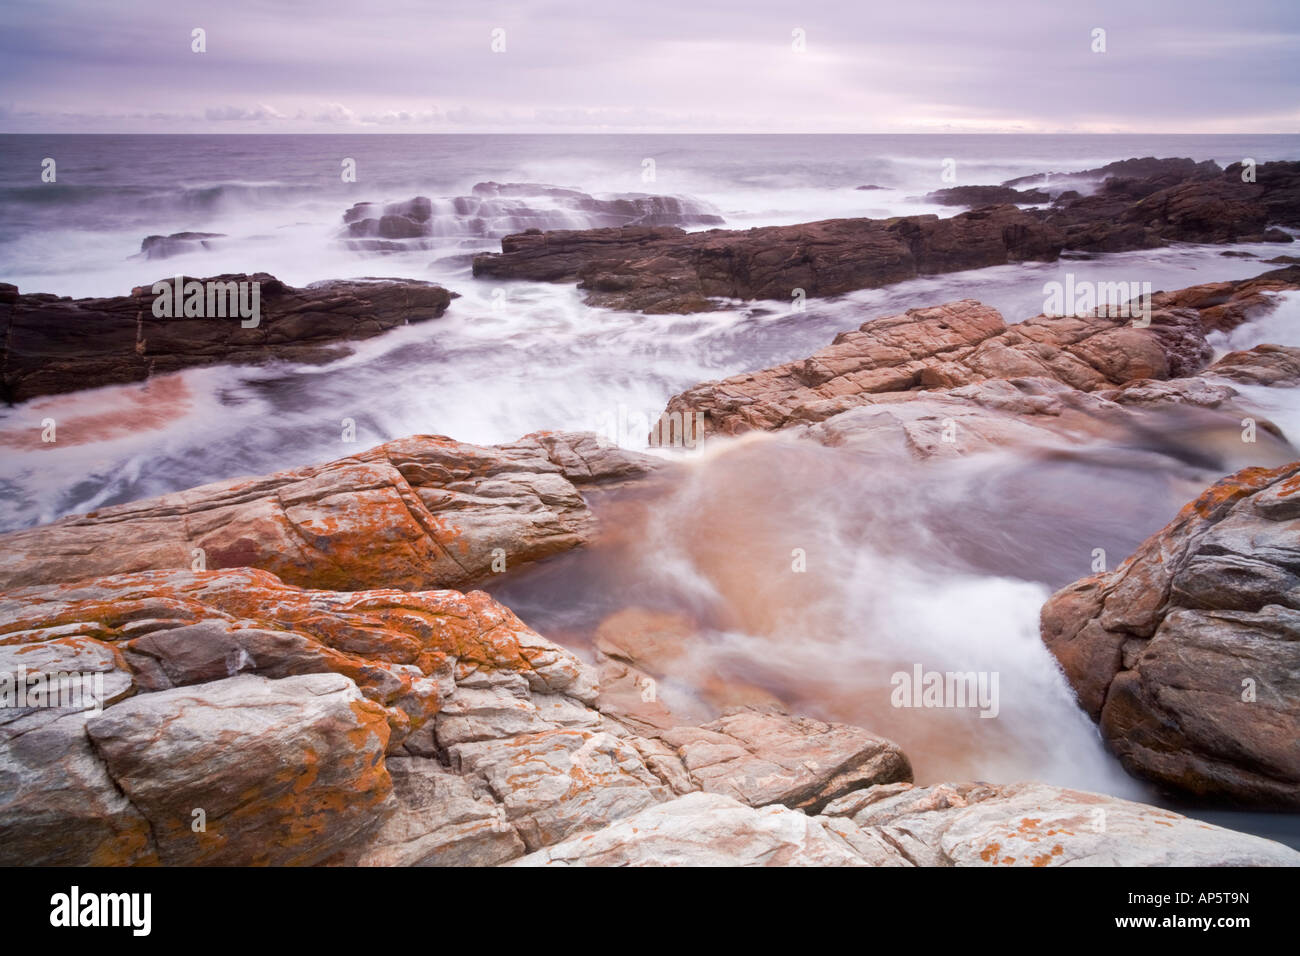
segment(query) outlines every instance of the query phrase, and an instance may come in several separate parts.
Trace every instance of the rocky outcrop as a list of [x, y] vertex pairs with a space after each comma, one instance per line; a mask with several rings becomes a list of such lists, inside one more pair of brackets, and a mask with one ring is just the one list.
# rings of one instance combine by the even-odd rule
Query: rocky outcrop
[[1291, 241], [1291, 236], [1275, 226], [1300, 226], [1300, 163], [1275, 162], [1258, 165], [1253, 182], [1244, 182], [1238, 164], [1221, 171], [1216, 164], [1151, 158], [1126, 161], [1075, 175], [1079, 180], [1103, 179], [1096, 194], [1060, 193], [1050, 209], [1028, 210], [988, 202], [1043, 202], [1045, 192], [1012, 190], [1021, 180], [998, 186], [962, 186], [929, 194], [932, 202], [977, 204], [984, 207], [946, 219], [914, 215], [887, 220], [845, 219], [735, 231], [711, 230], [700, 233], [649, 227], [544, 231], [539, 228], [502, 238], [502, 253], [475, 256], [473, 273], [478, 277], [578, 282], [592, 305], [657, 313], [689, 313], [719, 308], [721, 298], [790, 301], [799, 295], [815, 298], [886, 285], [910, 278], [1022, 261], [1055, 261], [1063, 249], [1096, 253], [1152, 248], [1174, 242]]
[[1104, 738], [1130, 772], [1190, 798], [1264, 807], [1300, 808], [1300, 587], [1300, 462], [1275, 469], [1248, 468], [1216, 483], [1114, 571], [1081, 580], [1054, 595], [1042, 610], [1042, 636], [1078, 695], [1080, 705], [1098, 722]]
[[1200, 243], [1292, 241], [1292, 237], [1274, 226], [1300, 226], [1300, 162], [1275, 162], [1258, 165], [1253, 182], [1244, 182], [1240, 164], [1231, 165], [1218, 176], [1169, 174], [1152, 177], [1107, 179], [1097, 193], [1058, 203], [1043, 216], [1045, 222], [1063, 231], [1068, 249], [1095, 252], [1111, 252], [1158, 247], [1175, 241]]
[[38, 396], [143, 380], [151, 376], [202, 365], [259, 363], [274, 360], [321, 363], [346, 354], [340, 343], [373, 337], [393, 328], [442, 316], [454, 295], [436, 284], [414, 280], [368, 279], [327, 281], [296, 289], [264, 273], [249, 275], [224, 275], [195, 281], [205, 283], [259, 283], [260, 314], [255, 325], [237, 316], [159, 318], [153, 314], [153, 285], [134, 288], [129, 296], [78, 299], [18, 291], [14, 285], [0, 283], [0, 394], [11, 404]]
[[861, 730], [772, 713], [736, 712], [704, 728], [681, 727], [659, 739], [640, 737], [595, 705], [599, 692], [592, 669], [534, 632], [484, 593], [307, 590], [287, 585], [265, 571], [152, 572], [17, 589], [0, 594], [0, 671], [7, 675], [100, 674], [93, 700], [30, 699], [0, 712], [0, 767], [11, 784], [0, 797], [0, 820], [7, 830], [0, 857], [6, 863], [237, 863], [494, 864], [534, 851], [697, 789], [727, 793], [755, 807], [775, 804], [812, 810], [857, 788], [909, 778], [910, 768], [896, 746]]
[[[438, 748], [491, 736], [449, 726], [451, 700], [471, 712], [476, 689], [505, 686], [534, 713], [533, 732], [600, 721], [584, 703], [595, 698], [589, 672], [576, 658], [527, 629], [513, 614], [480, 592], [312, 591], [287, 586], [265, 571], [154, 572], [10, 591], [0, 595], [0, 670], [7, 674], [107, 673], [100, 715], [50, 699], [0, 710], [0, 765], [8, 782], [0, 802], [7, 838], [0, 853], [6, 863], [345, 863], [395, 845], [414, 784], [406, 773], [396, 794], [384, 756], [429, 761]], [[404, 833], [445, 849], [464, 842], [475, 815], [460, 808], [463, 786], [449, 789], [432, 828], [421, 829], [407, 816]], [[489, 827], [481, 853], [493, 858], [503, 842], [522, 854], [523, 844]], [[536, 796], [534, 817], [565, 802], [549, 791]], [[642, 771], [647, 787], [658, 782]]]
[[1296, 358], [1291, 349], [1269, 345], [1226, 357], [1207, 369], [1212, 352], [1205, 333], [1231, 327], [1273, 303], [1265, 293], [1300, 288], [1300, 275], [1290, 269], [1235, 283], [1220, 283], [1153, 295], [1149, 325], [1099, 310], [1088, 316], [1039, 316], [1009, 325], [995, 309], [970, 299], [869, 320], [854, 331], [840, 333], [831, 345], [805, 359], [696, 386], [669, 400], [667, 413], [704, 416], [705, 435], [733, 434], [819, 423], [859, 407], [899, 421], [932, 423], [936, 436], [940, 421], [973, 413], [1010, 438], [1022, 433], [1020, 424], [991, 421], [985, 413], [992, 410], [1053, 417], [1066, 427], [1071, 409], [1096, 417], [1110, 402], [1160, 404], [1174, 397], [1215, 408], [1236, 394], [1229, 386], [1209, 384], [1215, 378], [1283, 384]]
[[704, 311], [718, 307], [717, 297], [791, 300], [798, 288], [808, 297], [826, 296], [889, 284], [918, 276], [1029, 260], [1053, 261], [1063, 245], [1060, 234], [1014, 206], [1002, 204], [948, 218], [913, 216], [891, 220], [845, 219], [735, 231], [712, 230], [689, 234], [679, 229], [639, 227], [577, 231], [531, 231], [502, 239], [502, 253], [475, 256], [474, 276], [542, 281], [578, 281], [590, 304], [655, 313]]
[[1051, 182], [1070, 181], [1100, 183], [1111, 178], [1137, 180], [1162, 179], [1171, 184], [1191, 180], [1211, 179], [1220, 176], [1223, 170], [1212, 160], [1197, 162], [1189, 158], [1169, 158], [1143, 157], [1116, 161], [1100, 167], [1074, 172], [1053, 172], [1019, 177], [1001, 183], [1006, 187], [1015, 187], [1041, 184], [1044, 178]]
[[1154, 808], [1040, 785], [911, 787], [906, 759], [893, 744], [859, 729], [769, 711], [738, 710], [704, 726], [681, 726], [643, 738], [600, 707], [594, 670], [534, 632], [482, 592], [324, 591], [295, 588], [260, 570], [150, 572], [0, 592], [0, 669], [7, 681], [99, 676], [91, 698], [30, 697], [0, 711], [0, 771], [8, 783], [0, 798], [0, 862], [8, 864], [333, 864], [394, 865], [599, 864], [1046, 865], [1088, 862], [1127, 864], [1289, 864], [1300, 858], [1276, 844], [1200, 824]]
[[874, 396], [956, 388], [998, 379], [1042, 378], [1085, 392], [1140, 379], [1165, 379], [1199, 371], [1211, 354], [1197, 315], [1189, 311], [1154, 311], [1148, 328], [1135, 327], [1131, 319], [1104, 316], [1087, 318], [1038, 316], [1009, 326], [996, 310], [970, 299], [867, 321], [857, 331], [841, 333], [830, 346], [801, 361], [698, 386], [669, 400], [669, 412], [704, 412], [707, 434], [736, 434], [750, 430], [772, 430], [799, 423], [821, 421], [850, 408], [870, 403]]
[[1300, 854], [1274, 842], [1229, 831], [1159, 809], [1114, 798], [1039, 784], [994, 785], [962, 782], [914, 789], [910, 784], [881, 785], [854, 791], [812, 817], [775, 806], [755, 809], [718, 794], [689, 794], [629, 816], [591, 835], [553, 845], [515, 862], [520, 866], [1081, 866], [1300, 866]]
[[344, 240], [349, 248], [381, 252], [431, 248], [440, 240], [452, 238], [478, 239], [497, 238], [527, 229], [599, 228], [626, 226], [693, 226], [722, 224], [723, 220], [710, 205], [686, 197], [630, 193], [598, 198], [576, 190], [538, 184], [488, 182], [475, 184], [469, 196], [435, 199], [420, 197], [389, 204], [370, 202], [357, 203], [343, 214]]
[[505, 446], [473, 446], [436, 435], [399, 439], [330, 463], [256, 477], [233, 479], [61, 519], [52, 524], [0, 535], [0, 588], [155, 569], [252, 567], [269, 570], [292, 584], [330, 589], [463, 587], [584, 543], [595, 525], [580, 488], [614, 484], [647, 474], [662, 463], [658, 459], [606, 446], [589, 433], [540, 433]]

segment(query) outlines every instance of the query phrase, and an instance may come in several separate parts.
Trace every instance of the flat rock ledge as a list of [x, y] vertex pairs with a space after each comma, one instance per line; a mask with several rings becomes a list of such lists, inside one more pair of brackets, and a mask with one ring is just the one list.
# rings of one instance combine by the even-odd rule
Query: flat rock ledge
[[146, 570], [246, 567], [269, 570], [291, 584], [331, 589], [465, 587], [583, 544], [596, 526], [583, 492], [639, 478], [664, 465], [661, 459], [612, 447], [591, 433], [537, 433], [505, 446], [475, 446], [440, 436], [417, 436], [393, 441], [330, 463], [256, 477], [231, 479], [184, 491], [106, 508], [0, 536], [0, 589]]
[[241, 317], [155, 317], [153, 284], [136, 288], [127, 296], [75, 299], [40, 293], [22, 293], [12, 284], [0, 283], [0, 398], [9, 403], [101, 386], [130, 383], [182, 369], [213, 364], [255, 364], [276, 360], [321, 364], [347, 354], [342, 343], [374, 337], [393, 328], [442, 316], [456, 294], [430, 282], [405, 279], [331, 280], [296, 289], [267, 274], [228, 274], [202, 279], [183, 277], [187, 283], [259, 283], [260, 317], [256, 327], [244, 327]]

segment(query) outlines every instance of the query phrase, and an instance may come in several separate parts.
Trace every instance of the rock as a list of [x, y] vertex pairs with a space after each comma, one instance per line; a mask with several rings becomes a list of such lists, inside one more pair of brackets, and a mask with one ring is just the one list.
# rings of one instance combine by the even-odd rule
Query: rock
[[526, 848], [516, 832], [506, 821], [499, 805], [487, 796], [476, 796], [467, 780], [443, 768], [436, 760], [389, 756], [387, 766], [393, 782], [398, 810], [388, 818], [359, 864], [366, 866], [492, 866], [523, 855]]
[[210, 364], [247, 364], [278, 360], [321, 363], [345, 354], [339, 343], [369, 338], [396, 327], [442, 316], [454, 295], [436, 284], [414, 280], [368, 279], [327, 281], [296, 290], [263, 273], [248, 275], [222, 275], [198, 282], [258, 282], [260, 290], [260, 320], [256, 327], [243, 327], [240, 317], [162, 318], [154, 317], [152, 285], [136, 288], [126, 297], [75, 299], [19, 292], [14, 285], [0, 284], [0, 331], [4, 341], [0, 364], [0, 394], [8, 403], [99, 386], [141, 381], [154, 375]]
[[482, 783], [501, 804], [507, 821], [515, 828], [531, 852], [573, 834], [592, 830], [668, 798], [672, 794], [655, 774], [649, 771], [635, 746], [608, 731], [576, 728], [560, 728], [496, 739], [452, 744], [448, 748], [452, 769]]
[[827, 825], [874, 863], [884, 848], [900, 857], [903, 865], [935, 866], [1300, 866], [1300, 854], [1282, 844], [1210, 825], [1164, 810], [1111, 797], [1035, 783], [996, 785], [980, 783], [948, 783], [923, 788], [900, 784], [856, 791], [831, 804], [822, 813]]
[[1104, 796], [1033, 783], [996, 786], [975, 782], [919, 788], [898, 784], [855, 791], [813, 817], [775, 805], [756, 809], [719, 794], [694, 793], [651, 807], [583, 837], [555, 844], [512, 863], [517, 866], [1208, 866], [1300, 866], [1300, 854], [1278, 843], [1205, 824], [1164, 810]]
[[1017, 207], [1002, 204], [948, 218], [917, 216], [889, 220], [845, 219], [735, 231], [713, 230], [688, 234], [679, 229], [639, 227], [577, 231], [531, 231], [502, 239], [502, 253], [475, 256], [473, 269], [476, 277], [526, 279], [537, 281], [578, 281], [590, 304], [658, 313], [707, 311], [718, 307], [717, 297], [790, 299], [796, 288], [813, 298], [885, 285], [924, 274], [940, 273], [1027, 260], [1054, 261], [1061, 247], [1060, 235]]
[[51, 719], [6, 721], [0, 731], [0, 822], [5, 837], [0, 842], [0, 864], [7, 866], [123, 866], [157, 864], [159, 860], [148, 821], [117, 787], [86, 734], [87, 716], [63, 713]]
[[1248, 468], [1216, 483], [1114, 571], [1081, 580], [1055, 594], [1042, 610], [1042, 637], [1078, 694], [1080, 705], [1098, 722], [1104, 738], [1130, 772], [1190, 799], [1277, 808], [1300, 805], [1300, 640], [1300, 462], [1275, 469]]
[[1229, 353], [1218, 360], [1207, 370], [1209, 374], [1243, 384], [1291, 387], [1300, 385], [1300, 348], [1263, 344], [1248, 350]]
[[1008, 187], [1040, 184], [1045, 176], [1051, 181], [1070, 180], [1083, 180], [1100, 182], [1112, 177], [1133, 179], [1168, 178], [1178, 181], [1213, 178], [1221, 175], [1222, 169], [1213, 161], [1197, 162], [1189, 158], [1167, 158], [1145, 157], [1116, 161], [1100, 167], [1077, 172], [1055, 172], [1025, 176], [1005, 181], [1002, 185]]
[[[590, 667], [529, 629], [483, 592], [308, 591], [286, 585], [264, 571], [150, 572], [0, 593], [0, 664], [22, 659], [31, 669], [81, 666], [117, 680], [101, 717], [48, 709], [0, 712], [0, 765], [15, 783], [0, 799], [8, 847], [32, 860], [77, 864], [127, 862], [364, 862], [369, 864], [496, 863], [536, 846], [672, 795], [644, 762], [627, 731], [592, 708], [598, 692]], [[208, 814], [205, 836], [190, 829], [196, 807]]]
[[1275, 293], [1300, 289], [1300, 268], [1285, 268], [1270, 271], [1248, 279], [1226, 282], [1207, 283], [1169, 292], [1157, 292], [1152, 297], [1152, 309], [1166, 309], [1192, 308], [1198, 310], [1204, 331], [1228, 331], [1249, 320], [1274, 309], [1278, 303]]
[[165, 236], [159, 235], [147, 236], [141, 243], [141, 256], [146, 259], [163, 259], [194, 252], [211, 250], [216, 244], [211, 240], [227, 238], [226, 234], [202, 232], [181, 232]]
[[803, 360], [694, 387], [668, 401], [668, 414], [704, 414], [706, 435], [737, 434], [754, 429], [771, 430], [824, 419], [853, 407], [872, 403], [876, 395], [969, 385], [993, 379], [1043, 378], [1055, 380], [1078, 390], [1089, 391], [1139, 379], [1176, 377], [1199, 371], [1211, 354], [1195, 311], [1154, 311], [1148, 328], [1136, 328], [1130, 319], [1102, 316], [1084, 318], [1040, 316], [1008, 326], [996, 310], [969, 299], [868, 321], [856, 331], [841, 333], [830, 346]]
[[1066, 247], [1077, 251], [1113, 252], [1162, 246], [1170, 242], [1222, 243], [1227, 242], [1290, 242], [1291, 236], [1270, 226], [1300, 223], [1300, 163], [1275, 162], [1257, 166], [1255, 182], [1242, 182], [1240, 166], [1233, 165], [1218, 176], [1171, 174], [1129, 179], [1110, 178], [1098, 193], [1055, 205], [1044, 216], [1044, 222], [1064, 232]]
[[[252, 674], [130, 698], [87, 723], [87, 732], [115, 782], [149, 823], [160, 862], [167, 865], [297, 865], [348, 861], [389, 811], [391, 783], [382, 758], [389, 736], [382, 708], [365, 700], [350, 680], [334, 673], [270, 680]], [[195, 809], [203, 811], [206, 829], [194, 831]]]
[[654, 735], [677, 752], [691, 779], [703, 791], [724, 794], [755, 807], [777, 804], [813, 813], [840, 795], [868, 786], [911, 780], [911, 765], [896, 744], [858, 728], [779, 713], [738, 712], [702, 726], [674, 728]]
[[861, 866], [867, 863], [821, 819], [777, 806], [756, 809], [719, 794], [695, 793], [652, 807], [581, 838], [553, 845], [513, 863], [517, 866]]
[[[733, 435], [755, 430], [776, 430], [823, 422], [855, 408], [871, 409], [854, 416], [855, 430], [876, 416], [881, 427], [891, 420], [919, 432], [910, 439], [922, 450], [949, 416], [968, 417], [982, 435], [980, 445], [1014, 443], [1044, 424], [1058, 431], [1086, 420], [1066, 413], [1075, 408], [1094, 417], [1112, 403], [1139, 404], [1139, 393], [1123, 391], [1140, 385], [1155, 405], [1180, 391], [1184, 396], [1217, 388], [1217, 399], [1200, 403], [1217, 408], [1236, 393], [1214, 380], [1285, 384], [1294, 359], [1286, 348], [1267, 345], [1207, 368], [1213, 353], [1205, 334], [1231, 328], [1275, 306], [1277, 292], [1300, 289], [1300, 270], [1282, 269], [1237, 282], [1213, 283], [1151, 295], [1150, 325], [1141, 328], [1133, 319], [1107, 315], [1105, 307], [1085, 316], [1039, 316], [1009, 325], [995, 309], [969, 299], [868, 320], [856, 330], [840, 333], [829, 346], [804, 359], [695, 386], [669, 400], [664, 414], [703, 417], [705, 435]], [[1057, 421], [1011, 421], [1024, 415], [1049, 416]], [[974, 449], [966, 445], [938, 451], [959, 453]], [[1086, 401], [1081, 393], [1094, 393], [1102, 402]], [[1168, 379], [1170, 388], [1151, 387]]]
[[1026, 210], [996, 202], [1044, 203], [1051, 197], [1043, 190], [1016, 191], [1012, 186], [1039, 179], [1033, 176], [996, 186], [961, 186], [929, 194], [935, 202], [976, 204], [984, 207], [947, 219], [914, 215], [887, 220], [845, 219], [736, 231], [713, 230], [693, 233], [647, 225], [579, 230], [531, 228], [502, 238], [502, 252], [474, 257], [475, 277], [577, 282], [591, 305], [656, 313], [691, 313], [719, 308], [721, 298], [791, 300], [798, 289], [815, 298], [886, 285], [914, 277], [1023, 261], [1055, 261], [1065, 248], [1083, 254], [1154, 248], [1173, 242], [1291, 241], [1276, 225], [1300, 225], [1300, 163], [1264, 163], [1256, 169], [1257, 181], [1243, 183], [1238, 166], [1223, 170], [1213, 163], [1147, 158], [1121, 162], [1070, 176], [1079, 180], [1105, 180], [1097, 193], [1085, 196], [1063, 192], [1048, 209]]
[[418, 197], [402, 202], [383, 204], [371, 202], [357, 203], [343, 214], [343, 239], [349, 248], [380, 252], [431, 248], [448, 238], [487, 239], [531, 229], [597, 228], [625, 226], [690, 226], [722, 224], [723, 220], [711, 205], [686, 197], [632, 193], [599, 198], [578, 191], [535, 183], [476, 183], [470, 196], [436, 199]]
[[1051, 197], [1040, 189], [1019, 190], [1004, 186], [958, 186], [939, 190], [928, 194], [924, 197], [926, 201], [943, 205], [961, 205], [974, 207], [1009, 203], [1014, 204], [1037, 204], [1050, 202]]
[[338, 461], [254, 478], [234, 479], [65, 518], [48, 525], [0, 535], [0, 588], [154, 569], [189, 568], [199, 559], [206, 568], [253, 567], [271, 571], [289, 583], [334, 589], [460, 587], [580, 545], [591, 535], [595, 523], [578, 487], [621, 483], [646, 474], [663, 463], [651, 456], [601, 446], [592, 434], [542, 433], [505, 446], [473, 446], [439, 436], [419, 436], [393, 441]]

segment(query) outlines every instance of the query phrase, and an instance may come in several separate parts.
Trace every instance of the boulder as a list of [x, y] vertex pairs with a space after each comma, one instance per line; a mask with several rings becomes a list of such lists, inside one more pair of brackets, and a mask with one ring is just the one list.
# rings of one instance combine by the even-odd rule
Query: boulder
[[166, 236], [156, 235], [147, 236], [142, 242], [140, 255], [146, 259], [164, 259], [179, 255], [210, 250], [216, 245], [213, 240], [227, 238], [226, 234], [202, 232], [178, 232]]
[[355, 860], [357, 849], [391, 812], [391, 781], [383, 761], [389, 730], [382, 708], [364, 699], [353, 683], [340, 674], [313, 674], [271, 680], [252, 674], [133, 697], [87, 722], [86, 732], [116, 785], [148, 821], [159, 862], [168, 865], [304, 865]]
[[1080, 705], [1099, 725], [1104, 738], [1128, 771], [1186, 798], [1248, 806], [1296, 809], [1300, 799], [1300, 640], [1300, 462], [1274, 469], [1248, 468], [1217, 482], [1115, 570], [1081, 580], [1055, 594], [1042, 610], [1042, 636], [1078, 695]]
[[1004, 186], [959, 186], [942, 189], [925, 195], [926, 201], [943, 205], [960, 205], [972, 207], [1005, 204], [1037, 204], [1049, 202], [1051, 198], [1048, 193], [1038, 189], [1019, 190]]

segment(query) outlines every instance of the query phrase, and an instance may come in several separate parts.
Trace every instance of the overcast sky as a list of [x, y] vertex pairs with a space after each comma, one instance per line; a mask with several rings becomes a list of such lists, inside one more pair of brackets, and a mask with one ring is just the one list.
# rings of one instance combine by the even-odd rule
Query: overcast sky
[[[780, 3], [763, 0], [568, 0], [425, 2], [414, 0], [126, 0], [4, 0], [0, 33], [0, 132], [702, 131], [727, 132], [1300, 132], [1300, 0], [808, 0]], [[192, 53], [191, 31], [206, 30], [206, 53]], [[1105, 29], [1106, 53], [1093, 53], [1095, 28]], [[493, 30], [504, 29], [505, 52], [492, 52]], [[793, 31], [802, 29], [807, 49], [793, 50]]]

